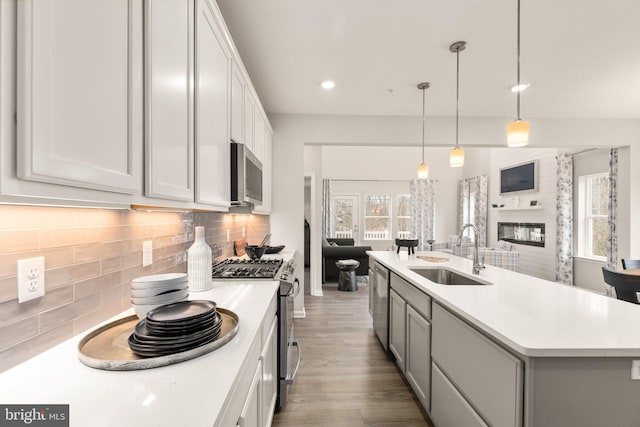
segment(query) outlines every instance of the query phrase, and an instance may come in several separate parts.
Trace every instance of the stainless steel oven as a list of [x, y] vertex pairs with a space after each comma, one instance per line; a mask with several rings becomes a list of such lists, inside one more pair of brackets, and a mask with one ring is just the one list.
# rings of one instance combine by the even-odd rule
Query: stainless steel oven
[[277, 410], [287, 405], [288, 386], [293, 383], [299, 367], [301, 358], [300, 345], [295, 338], [294, 319], [294, 301], [300, 290], [299, 268], [294, 256], [291, 260], [285, 261], [279, 258], [264, 258], [257, 260], [235, 259], [228, 259], [213, 266], [212, 270], [213, 280], [220, 280], [260, 280], [279, 281], [278, 302], [277, 312], [278, 320], [278, 395], [276, 405]]
[[294, 316], [294, 301], [300, 290], [300, 281], [298, 275], [298, 270], [295, 257], [285, 263], [280, 276], [280, 285], [278, 311], [279, 318], [278, 351], [278, 371], [279, 375], [277, 409], [284, 407], [287, 403], [289, 385], [292, 384], [298, 371], [301, 358], [301, 354], [299, 342], [295, 339]]

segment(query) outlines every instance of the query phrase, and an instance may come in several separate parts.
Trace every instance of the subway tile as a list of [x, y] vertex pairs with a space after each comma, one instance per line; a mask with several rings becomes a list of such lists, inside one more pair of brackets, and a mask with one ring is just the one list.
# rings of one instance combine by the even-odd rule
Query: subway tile
[[102, 275], [98, 277], [82, 281], [76, 282], [74, 285], [74, 299], [78, 300], [94, 294], [98, 294], [105, 289], [118, 286], [123, 284], [122, 275], [121, 271], [116, 271], [111, 273]]
[[32, 357], [33, 357], [70, 338], [74, 335], [73, 328], [73, 323], [70, 322], [27, 340], [0, 352], [0, 371], [8, 369]]
[[130, 284], [128, 283], [125, 285], [120, 285], [108, 288], [101, 290], [100, 295], [100, 306], [107, 306], [115, 303], [119, 304], [120, 300], [125, 297], [129, 296], [130, 300]]
[[21, 342], [30, 339], [38, 334], [38, 317], [33, 316], [0, 328], [0, 351], [4, 350]]
[[115, 226], [109, 226], [100, 228], [99, 234], [99, 241], [103, 242], [123, 240], [140, 238], [140, 227], [136, 225], [128, 226], [130, 225], [119, 225]]
[[17, 281], [17, 277], [15, 276], [0, 279], [0, 304], [8, 301], [17, 300], [18, 296]]
[[73, 254], [74, 262], [77, 263], [113, 257], [122, 253], [122, 243], [118, 241], [113, 242], [103, 242], [77, 246], [73, 247]]
[[0, 253], [5, 253], [29, 251], [38, 249], [38, 240], [39, 234], [37, 230], [0, 230]]
[[46, 248], [68, 246], [100, 242], [100, 228], [96, 227], [81, 227], [79, 228], [58, 228], [41, 230], [39, 234], [40, 244], [40, 248]]
[[53, 208], [26, 206], [2, 206], [0, 209], [0, 224], [2, 229], [22, 229], [45, 228], [68, 226], [71, 209], [65, 208]]
[[0, 277], [13, 276], [17, 274], [17, 261], [21, 259], [30, 258], [41, 256], [45, 256], [45, 268], [47, 269], [73, 264], [73, 250], [70, 246], [64, 248], [56, 248], [44, 250], [28, 252], [24, 252], [4, 254], [0, 254]]
[[41, 313], [39, 319], [40, 331], [43, 332], [56, 328], [64, 324], [71, 322], [76, 318], [84, 314], [97, 310], [100, 306], [100, 294], [94, 294], [54, 309]]
[[0, 328], [23, 319], [34, 316], [38, 314], [73, 302], [73, 286], [66, 286], [57, 289], [47, 290], [44, 296], [21, 304], [16, 300], [11, 301], [0, 304]]
[[122, 261], [121, 256], [115, 256], [117, 257], [109, 258], [101, 260], [101, 272], [104, 274], [112, 272], [122, 270]]
[[49, 270], [45, 270], [45, 283], [46, 289], [55, 288], [93, 277], [96, 277], [100, 275], [100, 261], [93, 261]]
[[110, 305], [104, 306], [102, 305], [98, 310], [82, 315], [73, 320], [73, 324], [74, 336], [88, 331], [108, 319], [122, 312], [120, 300], [118, 300]]

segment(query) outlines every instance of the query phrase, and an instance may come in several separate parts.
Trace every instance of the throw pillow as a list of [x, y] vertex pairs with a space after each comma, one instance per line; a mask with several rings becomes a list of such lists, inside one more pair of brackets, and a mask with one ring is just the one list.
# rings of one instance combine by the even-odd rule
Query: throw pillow
[[511, 244], [507, 242], [500, 240], [497, 243], [496, 247], [500, 250], [507, 251], [511, 251], [514, 249], [514, 245]]

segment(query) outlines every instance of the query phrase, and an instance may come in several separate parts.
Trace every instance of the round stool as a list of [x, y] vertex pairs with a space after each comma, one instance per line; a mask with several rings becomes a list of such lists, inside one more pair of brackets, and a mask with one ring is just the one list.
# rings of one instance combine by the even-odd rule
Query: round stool
[[339, 270], [338, 286], [338, 290], [343, 291], [357, 291], [358, 289], [356, 279], [356, 270], [360, 265], [359, 261], [351, 259], [345, 260], [340, 260], [336, 262], [336, 265]]
[[406, 247], [409, 255], [415, 253], [415, 249], [413, 248], [417, 247], [419, 242], [418, 239], [405, 239], [397, 238], [395, 239], [395, 243], [397, 246], [397, 253], [399, 253], [401, 248], [402, 247]]

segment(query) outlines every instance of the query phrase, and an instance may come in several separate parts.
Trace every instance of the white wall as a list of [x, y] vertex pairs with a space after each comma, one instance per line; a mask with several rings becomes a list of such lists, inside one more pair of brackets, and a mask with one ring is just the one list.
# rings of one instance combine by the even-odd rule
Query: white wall
[[[326, 146], [322, 148], [322, 177], [337, 180], [406, 180], [407, 182], [416, 178], [418, 165], [422, 160], [422, 149], [414, 147], [344, 147]], [[458, 228], [457, 219], [457, 211], [458, 207], [457, 190], [458, 182], [462, 177], [462, 168], [450, 168], [448, 158], [449, 148], [425, 148], [425, 161], [430, 167], [429, 178], [437, 180], [436, 193], [436, 230], [435, 237], [437, 241], [446, 241], [447, 235], [456, 233]]]
[[[558, 151], [554, 149], [543, 149], [527, 148], [516, 150], [505, 148], [491, 148], [488, 203], [488, 224], [487, 228], [488, 246], [493, 247], [497, 242], [497, 222], [520, 222], [545, 223], [545, 247], [539, 247], [516, 244], [519, 255], [519, 272], [549, 280], [555, 280], [556, 230], [556, 156]], [[500, 197], [499, 180], [499, 169], [538, 159], [538, 191], [533, 192], [515, 193], [511, 196]], [[520, 207], [527, 207], [533, 199], [544, 208], [537, 210], [502, 210], [490, 206], [494, 204], [505, 204], [505, 208], [512, 206], [514, 197], [518, 199]]]

